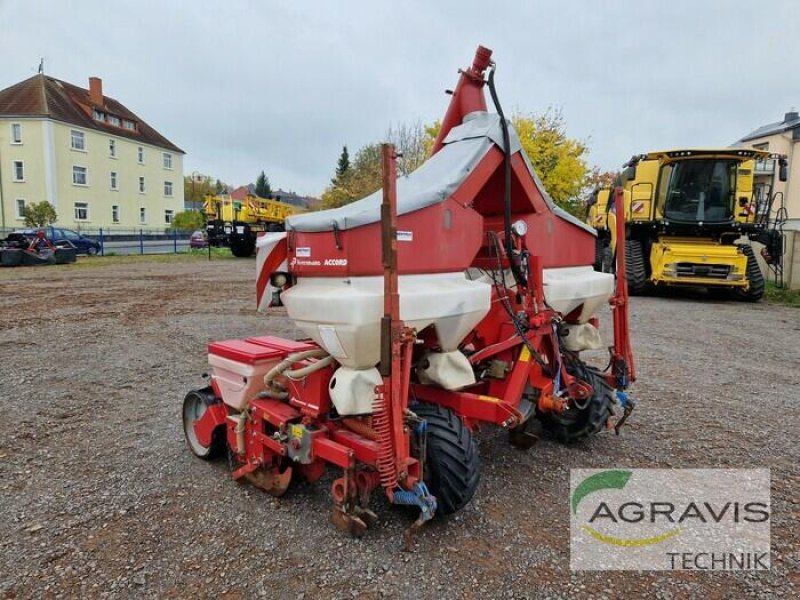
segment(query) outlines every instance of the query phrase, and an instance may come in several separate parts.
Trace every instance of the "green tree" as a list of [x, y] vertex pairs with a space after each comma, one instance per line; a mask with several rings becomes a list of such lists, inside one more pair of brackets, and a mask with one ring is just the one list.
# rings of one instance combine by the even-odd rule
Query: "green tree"
[[213, 178], [199, 174], [198, 176], [184, 176], [184, 196], [185, 200], [190, 201], [193, 208], [197, 210], [201, 209], [206, 195], [215, 194], [215, 187], [211, 182]]
[[262, 198], [269, 198], [272, 194], [272, 192], [269, 180], [264, 171], [262, 170], [258, 177], [256, 181], [255, 188], [255, 194]]
[[585, 189], [590, 171], [586, 161], [587, 146], [585, 142], [567, 137], [564, 117], [559, 109], [548, 109], [543, 115], [516, 113], [511, 119], [522, 146], [550, 197], [560, 206], [578, 217], [584, 212], [583, 203], [580, 199], [581, 192]]
[[227, 189], [227, 186], [219, 179], [217, 179], [215, 185], [215, 191], [216, 195], [220, 195], [225, 193]]
[[176, 214], [173, 218], [171, 228], [180, 231], [202, 229], [205, 225], [205, 218], [203, 212], [193, 211], [183, 211]]
[[57, 214], [55, 208], [47, 201], [42, 201], [38, 203], [32, 203], [25, 205], [23, 212], [24, 222], [27, 227], [42, 227], [53, 224], [57, 221]]
[[349, 175], [351, 167], [347, 146], [345, 145], [343, 148], [337, 163], [335, 175], [333, 182], [334, 184]]
[[[381, 143], [372, 143], [359, 149], [344, 176], [339, 176], [342, 156], [337, 164], [336, 176], [322, 194], [321, 201], [321, 208], [335, 208], [365, 197], [380, 189], [382, 184], [381, 163]], [[418, 121], [412, 125], [403, 124], [389, 128], [385, 137], [388, 142], [393, 144], [400, 155], [398, 161], [398, 175], [403, 176], [408, 175], [421, 165], [427, 157], [440, 125], [424, 126]]]

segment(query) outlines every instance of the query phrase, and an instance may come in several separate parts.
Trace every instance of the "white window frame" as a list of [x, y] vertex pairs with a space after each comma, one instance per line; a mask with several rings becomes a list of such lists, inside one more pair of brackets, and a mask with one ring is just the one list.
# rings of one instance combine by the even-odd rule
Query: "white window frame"
[[[22, 128], [22, 124], [18, 122], [14, 122], [10, 124], [10, 143], [13, 145], [23, 145]], [[17, 132], [19, 133], [17, 138]]]
[[163, 165], [164, 169], [173, 170], [173, 157], [171, 153], [164, 152], [162, 156]]
[[164, 214], [164, 218], [165, 224], [170, 225], [171, 225], [174, 217], [174, 211], [170, 209], [165, 209]]
[[95, 121], [104, 122], [105, 122], [106, 118], [106, 114], [104, 112], [97, 109], [93, 109], [92, 116]]
[[167, 197], [173, 197], [174, 193], [174, 189], [173, 182], [171, 181], [164, 181], [164, 196]]
[[120, 118], [115, 115], [108, 114], [108, 123], [112, 125], [113, 126], [120, 127], [121, 125]]
[[15, 202], [16, 216], [16, 220], [24, 220], [24, 216], [25, 200], [24, 198], [16, 198]]
[[145, 176], [139, 176], [138, 181], [138, 189], [140, 194], [145, 194], [146, 192], [146, 183]]
[[118, 173], [115, 171], [110, 171], [109, 176], [109, 183], [111, 191], [119, 191], [118, 180]]
[[[71, 150], [81, 152], [87, 152], [86, 145], [86, 133], [75, 129], [70, 129], [70, 146]], [[81, 140], [81, 147], [77, 147], [75, 143], [77, 139]]]
[[[25, 167], [24, 160], [12, 160], [12, 182], [25, 182]], [[22, 173], [22, 177], [20, 178], [17, 177], [17, 165], [21, 166]]]
[[[73, 211], [74, 221], [79, 222], [86, 222], [90, 220], [89, 203], [87, 202], [74, 202], [73, 207]], [[81, 218], [78, 215], [78, 210], [85, 210], [85, 217]]]
[[140, 164], [145, 164], [145, 156], [144, 149], [141, 145], [137, 149], [137, 162]]
[[112, 223], [117, 224], [120, 222], [120, 209], [119, 205], [112, 205]]
[[122, 127], [126, 129], [132, 131], [136, 131], [136, 126], [135, 122], [132, 121], [127, 119], [123, 119], [122, 122]]
[[[75, 186], [84, 187], [88, 187], [88, 167], [77, 165], [73, 165], [72, 170], [72, 184]], [[82, 183], [76, 182], [76, 169], [83, 169], [84, 182]]]
[[147, 222], [147, 211], [146, 207], [140, 207], [139, 212], [139, 223], [142, 224], [146, 224]]
[[113, 138], [109, 138], [109, 157], [113, 159], [118, 159], [117, 155], [116, 140]]

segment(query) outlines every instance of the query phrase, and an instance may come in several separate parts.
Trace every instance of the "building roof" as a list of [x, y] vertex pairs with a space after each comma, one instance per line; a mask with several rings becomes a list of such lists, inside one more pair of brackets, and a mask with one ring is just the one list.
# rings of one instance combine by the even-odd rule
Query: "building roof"
[[240, 201], [245, 199], [250, 192], [249, 187], [247, 186], [240, 186], [229, 193], [232, 199]]
[[794, 110], [785, 114], [783, 121], [767, 124], [749, 133], [740, 139], [739, 142], [743, 142], [751, 140], [781, 133], [798, 128], [800, 127], [800, 115]]
[[[118, 101], [108, 96], [102, 95], [103, 105], [96, 105], [91, 102], [89, 90], [74, 85], [39, 73], [28, 79], [0, 91], [0, 117], [38, 117], [49, 118], [82, 127], [148, 144], [180, 153], [184, 152]], [[134, 131], [95, 120], [91, 114], [95, 108], [107, 113], [137, 123]]]

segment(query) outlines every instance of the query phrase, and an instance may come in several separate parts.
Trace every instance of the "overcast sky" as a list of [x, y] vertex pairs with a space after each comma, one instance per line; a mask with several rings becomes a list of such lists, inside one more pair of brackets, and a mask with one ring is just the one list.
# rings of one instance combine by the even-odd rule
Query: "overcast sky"
[[498, 93], [506, 111], [540, 112], [551, 106], [562, 108], [570, 136], [589, 140], [590, 163], [611, 170], [635, 153], [671, 147], [728, 145], [757, 126], [780, 120], [791, 106], [800, 106], [800, 2], [796, 1], [555, 1], [502, 2], [440, 1], [233, 1], [0, 0], [0, 89], [32, 76], [44, 56], [46, 74], [86, 87], [89, 75], [103, 78], [105, 94], [119, 100], [187, 152], [184, 172], [200, 171], [233, 184], [251, 183], [263, 168], [274, 186], [317, 196], [329, 181], [343, 143], [353, 151], [363, 144], [381, 140], [390, 124], [441, 119], [448, 101], [442, 90], [455, 86], [458, 68], [469, 65], [478, 43], [494, 50]]

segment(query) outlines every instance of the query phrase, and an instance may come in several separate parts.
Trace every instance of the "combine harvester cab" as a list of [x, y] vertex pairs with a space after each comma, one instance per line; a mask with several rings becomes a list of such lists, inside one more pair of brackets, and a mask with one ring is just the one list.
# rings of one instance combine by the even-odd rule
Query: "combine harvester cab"
[[[778, 178], [786, 179], [786, 157], [755, 149], [730, 148], [659, 151], [635, 156], [627, 163], [617, 184], [624, 189], [622, 204], [628, 225], [625, 240], [630, 294], [642, 294], [654, 288], [676, 286], [706, 287], [709, 291], [723, 292], [744, 301], [758, 301], [764, 294], [764, 278], [750, 242], [757, 242], [766, 246], [762, 256], [778, 275], [781, 271], [783, 236], [772, 216], [775, 197], [760, 200], [754, 195], [753, 180], [755, 161], [775, 160], [779, 163]], [[595, 263], [599, 270], [609, 271], [609, 258], [618, 244], [614, 224], [618, 212], [613, 202], [607, 204], [605, 220], [599, 216], [599, 201], [591, 224], [598, 230], [598, 246]]]
[[[342, 477], [333, 483], [334, 524], [359, 536], [375, 518], [367, 505], [372, 490], [380, 487], [390, 502], [420, 507], [419, 526], [438, 512], [453, 513], [470, 501], [479, 481], [479, 459], [471, 431], [483, 422], [505, 427], [514, 445], [530, 447], [544, 428], [566, 442], [609, 428], [614, 406], [621, 412], [620, 426], [634, 406], [623, 391], [635, 377], [628, 334], [624, 268], [618, 277], [593, 270], [595, 235], [590, 228], [554, 205], [542, 186], [496, 100], [493, 63], [487, 80], [499, 114], [488, 112], [483, 90], [492, 52], [480, 46], [471, 67], [463, 71], [429, 160], [411, 174], [397, 180], [393, 149], [384, 145], [382, 191], [342, 208], [288, 217], [285, 233], [267, 233], [259, 240], [257, 294], [260, 309], [279, 299], [308, 341], [294, 342], [265, 337], [210, 344], [211, 387], [190, 393], [184, 405], [184, 424], [191, 449], [207, 458], [217, 444], [228, 446], [235, 479], [246, 478], [272, 493], [284, 493], [293, 473], [316, 480], [327, 465], [342, 468]], [[579, 352], [603, 348], [595, 312], [609, 300], [614, 308], [614, 343], [610, 370], [604, 374], [582, 362]]]

